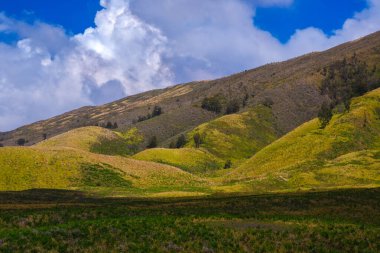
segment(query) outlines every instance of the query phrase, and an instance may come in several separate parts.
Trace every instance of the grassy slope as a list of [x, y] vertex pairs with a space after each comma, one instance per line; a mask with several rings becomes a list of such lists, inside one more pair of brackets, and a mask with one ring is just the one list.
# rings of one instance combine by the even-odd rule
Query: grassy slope
[[[231, 160], [233, 166], [236, 166], [276, 139], [277, 134], [274, 125], [273, 116], [270, 108], [263, 106], [258, 106], [248, 111], [224, 116], [201, 125], [197, 127], [187, 134], [188, 141], [186, 148], [176, 149], [165, 149], [159, 148], [146, 150], [141, 152], [133, 157], [137, 159], [157, 162], [175, 166], [190, 172], [204, 172], [211, 171], [223, 168], [226, 161]], [[196, 150], [193, 138], [195, 133], [199, 133], [202, 137], [202, 141], [201, 148]]]
[[82, 128], [78, 128], [56, 136], [42, 142], [41, 142], [35, 146], [40, 147], [50, 148], [57, 147], [66, 147], [78, 149], [98, 153], [114, 155], [125, 155], [129, 154], [126, 141], [117, 133], [107, 129], [99, 127], [84, 127]]
[[[149, 162], [135, 160], [118, 156], [110, 156], [91, 153], [77, 149], [61, 147], [57, 148], [35, 147], [14, 147], [0, 149], [0, 191], [9, 190], [21, 190], [35, 188], [80, 189], [90, 191], [104, 192], [113, 195], [119, 191], [123, 193], [145, 191], [160, 192], [168, 189], [172, 189], [176, 190], [181, 189], [185, 190], [203, 186], [203, 181], [196, 177], [177, 168], [171, 166]], [[126, 184], [122, 185], [120, 179], [126, 180]], [[94, 168], [100, 169], [97, 172]]]
[[206, 151], [199, 149], [190, 148], [172, 149], [154, 148], [156, 149], [148, 149], [136, 154], [133, 158], [140, 160], [152, 161], [170, 165], [175, 166], [182, 169], [186, 171], [198, 173], [201, 172], [206, 172], [211, 170], [215, 170], [223, 168], [224, 164], [222, 160], [218, 159]]
[[275, 129], [273, 116], [270, 108], [260, 105], [248, 111], [231, 115], [227, 115], [199, 126], [189, 133], [188, 136], [189, 142], [187, 146], [191, 147], [194, 146], [193, 135], [198, 132], [202, 137], [202, 142], [201, 147], [205, 149], [217, 157], [224, 160], [231, 160], [235, 165], [248, 158], [267, 145], [277, 139], [277, 134]]
[[319, 121], [316, 119], [306, 123], [263, 149], [228, 176], [238, 180], [250, 179], [254, 188], [267, 190], [276, 189], [289, 189], [296, 188], [349, 186], [362, 185], [380, 185], [380, 88], [361, 97], [353, 99], [350, 112], [341, 114], [335, 115], [328, 126], [324, 129], [319, 129]]

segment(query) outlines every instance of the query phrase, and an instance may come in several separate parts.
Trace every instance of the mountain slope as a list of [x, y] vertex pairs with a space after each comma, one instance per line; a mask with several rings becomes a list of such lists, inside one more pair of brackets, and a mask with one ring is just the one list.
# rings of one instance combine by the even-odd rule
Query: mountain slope
[[273, 189], [286, 189], [320, 187], [355, 186], [363, 185], [380, 184], [380, 88], [352, 100], [350, 111], [335, 115], [325, 129], [321, 129], [318, 119], [309, 121], [263, 149], [229, 175], [233, 180], [250, 181], [250, 187]]
[[171, 166], [144, 161], [140, 161], [118, 156], [110, 156], [91, 153], [78, 149], [62, 147], [7, 147], [0, 150], [0, 191], [9, 191], [31, 189], [35, 188], [76, 189], [110, 195], [122, 195], [145, 194], [151, 192], [161, 192], [178, 190], [195, 192], [206, 190], [204, 180]]
[[[310, 54], [284, 62], [271, 64], [217, 80], [196, 82], [175, 86], [160, 90], [151, 91], [128, 97], [102, 106], [81, 108], [47, 120], [38, 122], [9, 132], [0, 133], [0, 143], [6, 146], [15, 145], [18, 139], [28, 140], [27, 145], [31, 145], [43, 140], [45, 136], [51, 137], [78, 127], [98, 125], [105, 125], [109, 122], [118, 124], [118, 130], [124, 130], [135, 127], [143, 134], [145, 141], [140, 147], [146, 146], [148, 140], [155, 134], [161, 143], [178, 134], [191, 129], [220, 115], [209, 112], [200, 108], [201, 103], [204, 98], [219, 94], [228, 101], [236, 99], [241, 101], [248, 96], [247, 106], [254, 106], [262, 103], [267, 100], [273, 101], [272, 110], [276, 125], [281, 133], [286, 133], [303, 123], [315, 117], [324, 99], [319, 90], [320, 83], [323, 76], [320, 70], [338, 60], [356, 54], [359, 59], [364, 60], [371, 66], [380, 60], [380, 34], [379, 32], [355, 41], [344, 44], [324, 52]], [[164, 113], [158, 117], [136, 123], [138, 118], [150, 114], [156, 105], [161, 106]]]

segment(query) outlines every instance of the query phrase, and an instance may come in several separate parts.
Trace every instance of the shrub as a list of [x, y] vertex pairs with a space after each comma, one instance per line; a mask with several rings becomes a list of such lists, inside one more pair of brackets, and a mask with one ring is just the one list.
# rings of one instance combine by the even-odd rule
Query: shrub
[[220, 96], [212, 96], [214, 97], [207, 98], [207, 97], [203, 99], [201, 108], [203, 109], [217, 113], [220, 113], [222, 109], [222, 105]]
[[231, 160], [227, 160], [224, 166], [224, 169], [228, 169], [232, 167], [232, 163]]
[[16, 143], [16, 144], [20, 146], [24, 146], [26, 142], [27, 141], [23, 138], [21, 138], [17, 140]]
[[4, 147], [5, 146], [1, 143], [0, 142], [0, 147]]
[[227, 106], [225, 114], [231, 114], [239, 112], [240, 108], [239, 102], [237, 100], [233, 100], [229, 102]]
[[46, 140], [47, 138], [47, 134], [45, 132], [42, 137], [43, 137], [43, 140]]
[[175, 149], [176, 148], [176, 144], [175, 141], [172, 141], [169, 145], [170, 150], [171, 149]]
[[148, 148], [153, 148], [157, 147], [157, 138], [156, 136], [152, 136], [147, 147]]
[[319, 122], [320, 120], [320, 125], [321, 129], [323, 129], [327, 126], [331, 119], [333, 115], [332, 112], [332, 107], [330, 103], [324, 102], [322, 105], [318, 114]]
[[197, 148], [199, 148], [202, 142], [202, 139], [200, 134], [199, 133], [195, 133], [193, 137], [196, 149]]
[[158, 116], [162, 114], [162, 108], [159, 106], [155, 106], [152, 113], [152, 117], [154, 117]]
[[185, 134], [184, 136], [183, 134], [179, 136], [176, 144], [176, 148], [182, 148], [186, 143], [186, 139]]

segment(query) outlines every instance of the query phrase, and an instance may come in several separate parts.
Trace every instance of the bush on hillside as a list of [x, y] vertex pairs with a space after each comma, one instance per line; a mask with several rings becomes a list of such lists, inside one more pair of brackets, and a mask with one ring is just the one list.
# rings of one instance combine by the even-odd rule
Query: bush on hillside
[[198, 132], [196, 133], [195, 133], [193, 137], [196, 149], [197, 148], [199, 148], [202, 142], [202, 140], [201, 136]]
[[231, 160], [227, 160], [224, 166], [224, 169], [228, 169], [232, 167], [232, 163]]
[[153, 148], [157, 147], [157, 138], [156, 136], [152, 136], [147, 147], [148, 148]]
[[318, 114], [319, 122], [320, 120], [320, 125], [321, 129], [323, 129], [327, 126], [331, 119], [333, 115], [332, 111], [332, 107], [330, 103], [324, 102], [322, 105]]
[[206, 110], [217, 113], [220, 113], [222, 109], [222, 102], [220, 96], [214, 96], [209, 98], [207, 97], [203, 99], [201, 107]]
[[225, 113], [226, 115], [235, 113], [239, 112], [240, 108], [239, 102], [236, 99], [231, 101], [227, 104], [226, 112]]
[[136, 124], [134, 123], [145, 121], [150, 119], [154, 117], [161, 116], [159, 115], [163, 114], [163, 112], [162, 108], [159, 106], [155, 106], [153, 109], [152, 113], [148, 113], [147, 115], [143, 116], [138, 116], [137, 120], [134, 120], [133, 123]]
[[16, 143], [16, 144], [20, 146], [24, 146], [26, 142], [27, 141], [23, 138], [21, 138], [17, 140]]
[[185, 134], [184, 136], [183, 134], [179, 136], [176, 144], [176, 148], [183, 148], [181, 147], [185, 146], [186, 142], [186, 139]]

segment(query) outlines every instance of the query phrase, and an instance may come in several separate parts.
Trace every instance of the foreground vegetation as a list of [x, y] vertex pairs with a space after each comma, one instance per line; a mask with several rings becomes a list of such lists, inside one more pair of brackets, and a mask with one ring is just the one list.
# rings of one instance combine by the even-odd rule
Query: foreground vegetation
[[380, 189], [363, 189], [327, 192], [301, 193], [281, 195], [235, 196], [225, 196], [191, 199], [95, 199], [87, 197], [79, 192], [59, 191], [37, 191], [0, 193], [0, 252], [163, 252], [380, 252]]

